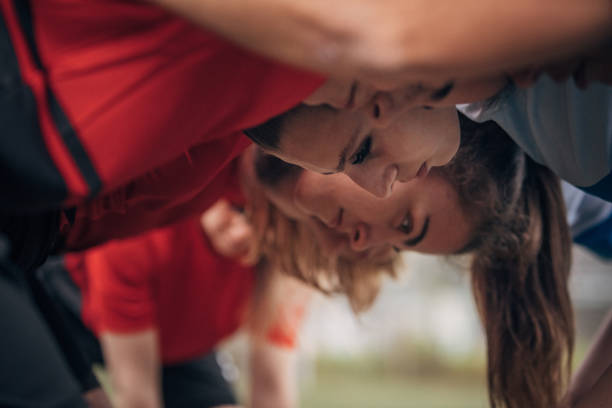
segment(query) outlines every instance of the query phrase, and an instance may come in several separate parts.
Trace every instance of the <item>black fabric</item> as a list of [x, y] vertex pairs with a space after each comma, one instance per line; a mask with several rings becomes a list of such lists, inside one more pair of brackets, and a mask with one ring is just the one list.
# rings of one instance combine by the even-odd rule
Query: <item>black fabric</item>
[[25, 39], [31, 52], [32, 57], [37, 67], [42, 68], [42, 64], [39, 57], [38, 48], [35, 41], [31, 9], [30, 4], [30, 0], [13, 0], [13, 4], [21, 25]]
[[216, 360], [216, 353], [211, 353], [202, 357], [186, 362], [169, 365], [164, 365], [162, 374], [163, 394], [165, 407], [170, 408], [213, 407], [221, 405], [236, 405], [237, 401], [229, 384], [223, 377], [220, 367]]
[[[0, 175], [3, 179], [1, 191], [0, 208], [11, 212], [22, 212], [58, 208], [68, 195], [66, 184], [46, 148], [38, 120], [38, 107], [32, 91], [21, 76], [18, 62], [3, 16], [0, 20], [0, 130]], [[50, 88], [45, 86], [46, 105], [55, 126], [90, 189], [90, 196], [96, 195], [101, 189], [102, 183], [73, 126]], [[21, 27], [31, 55], [41, 71], [45, 71], [39, 59], [33, 32], [33, 27], [29, 1], [23, 0], [14, 0], [13, 4], [19, 18]]]
[[612, 173], [610, 173], [597, 183], [594, 185], [587, 187], [579, 187], [584, 191], [590, 194], [598, 197], [609, 202], [612, 202]]
[[22, 80], [18, 63], [3, 15], [0, 19], [0, 176], [2, 180], [0, 187], [0, 210], [25, 213], [27, 211], [46, 209], [59, 206], [66, 197], [67, 189], [63, 179], [47, 151], [38, 121], [36, 101], [31, 90]]
[[93, 197], [97, 195], [102, 188], [102, 182], [97, 173], [76, 132], [70, 123], [54, 94], [47, 88], [47, 97], [50, 111], [56, 126], [62, 137], [66, 146], [70, 152], [87, 184], [89, 188], [89, 197]]
[[[62, 352], [74, 376], [78, 381], [83, 392], [91, 390], [100, 386], [92, 370], [93, 363], [101, 360], [101, 351], [93, 334], [86, 329], [80, 320], [81, 298], [80, 293], [63, 266], [62, 258], [56, 257], [48, 261], [32, 275], [28, 282], [34, 296], [34, 300], [41, 311], [42, 315], [59, 345]], [[83, 333], [74, 334], [79, 330], [83, 330]]]
[[48, 294], [48, 298], [53, 300], [56, 304], [56, 310], [62, 314], [62, 320], [65, 324], [64, 328], [67, 333], [62, 337], [69, 337], [73, 348], [68, 350], [78, 350], [77, 355], [85, 361], [86, 369], [82, 369], [82, 362], [74, 369], [75, 375], [81, 375], [77, 377], [84, 390], [89, 389], [91, 383], [89, 378], [91, 365], [95, 363], [103, 364], [103, 358], [100, 345], [96, 337], [84, 324], [81, 319], [82, 297], [79, 289], [64, 266], [63, 257], [52, 257], [40, 268], [36, 272], [36, 276], [42, 287]]
[[[66, 146], [70, 152], [89, 187], [90, 191], [90, 197], [94, 196], [100, 191], [102, 184], [93, 165], [81, 143], [74, 129], [59, 102], [49, 87], [46, 87], [46, 96], [49, 110], [54, 123]], [[44, 72], [45, 69], [40, 60], [37, 46], [35, 41], [32, 16], [29, 0], [13, 0], [15, 8], [19, 17], [20, 23], [33, 58], [39, 69]]]
[[59, 233], [59, 228], [61, 220], [61, 210], [53, 210], [38, 214], [24, 215], [7, 214], [0, 212], [0, 233], [7, 237], [10, 243], [10, 257], [15, 265], [24, 271], [28, 272], [32, 271], [42, 264], [53, 250], [56, 244]]
[[[87, 407], [81, 396], [80, 388], [62, 357], [58, 347], [32, 302], [23, 278], [23, 272], [17, 270], [6, 257], [6, 253], [0, 255], [0, 308], [3, 312], [0, 317], [0, 407], [23, 408], [74, 408]], [[0, 247], [3, 240], [0, 236]]]
[[[223, 377], [214, 353], [185, 362], [162, 366], [162, 389], [165, 408], [173, 408], [211, 407], [227, 404], [236, 404], [236, 400], [230, 386]], [[81, 311], [81, 298], [78, 288], [71, 279], [61, 260], [54, 259], [48, 262], [39, 271], [38, 276], [45, 282], [44, 287], [51, 292], [51, 297], [61, 304], [60, 310], [67, 315], [65, 321], [69, 322], [70, 335], [77, 344], [81, 351], [85, 353], [90, 364], [97, 363], [103, 364], [103, 358], [100, 345], [93, 333], [86, 327], [80, 319]]]

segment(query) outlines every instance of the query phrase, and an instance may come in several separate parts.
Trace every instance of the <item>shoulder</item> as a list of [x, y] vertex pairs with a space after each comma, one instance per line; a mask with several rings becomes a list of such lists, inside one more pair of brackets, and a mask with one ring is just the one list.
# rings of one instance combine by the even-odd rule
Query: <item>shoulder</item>
[[488, 109], [484, 109], [482, 103], [462, 108], [479, 121], [490, 119], [498, 123], [519, 146], [537, 162], [548, 167], [562, 178], [576, 185], [585, 186], [593, 185], [612, 171], [612, 87], [599, 83], [593, 83], [586, 89], [579, 89], [571, 79], [563, 83], [558, 83], [544, 75], [530, 88], [526, 89], [516, 88], [505, 95], [499, 103]]

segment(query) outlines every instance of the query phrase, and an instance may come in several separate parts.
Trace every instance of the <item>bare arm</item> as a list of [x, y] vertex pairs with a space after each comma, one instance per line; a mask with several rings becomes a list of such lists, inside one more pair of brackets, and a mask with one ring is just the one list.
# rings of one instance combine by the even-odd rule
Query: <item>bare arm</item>
[[[599, 330], [591, 347], [584, 361], [572, 380], [568, 394], [565, 400], [566, 406], [573, 407], [591, 407], [591, 405], [582, 405], [584, 401], [595, 401], [598, 395], [606, 394], [605, 390], [608, 390], [607, 397], [608, 402], [612, 397], [612, 352], [612, 312], [610, 312]], [[592, 405], [594, 408], [598, 405]]]
[[250, 328], [251, 348], [250, 353], [251, 381], [251, 408], [292, 408], [297, 406], [297, 394], [295, 372], [295, 364], [296, 360], [295, 349], [306, 308], [311, 300], [313, 289], [291, 277], [260, 266], [259, 279], [251, 309]]
[[83, 394], [83, 397], [86, 403], [89, 408], [113, 408], [110, 400], [108, 396], [102, 388], [99, 387], [94, 389], [90, 390]]
[[612, 0], [606, 0], [392, 0], [246, 0], [151, 0], [208, 28], [252, 50], [274, 58], [337, 77], [358, 78], [389, 87], [417, 80], [435, 83], [449, 79], [511, 71], [524, 66], [539, 64], [583, 52], [602, 43], [612, 35]]
[[577, 408], [603, 408], [608, 407], [612, 398], [612, 365], [610, 365], [593, 386], [588, 393], [583, 396], [574, 407]]
[[162, 404], [160, 380], [160, 363], [157, 333], [153, 328], [138, 333], [124, 334], [105, 332], [100, 337], [105, 360], [111, 379], [113, 389], [115, 408], [162, 408]]
[[295, 365], [295, 356], [293, 350], [278, 347], [260, 339], [254, 338], [251, 343], [250, 360], [251, 379], [250, 404], [250, 408], [291, 408], [296, 407], [296, 382], [294, 369]]

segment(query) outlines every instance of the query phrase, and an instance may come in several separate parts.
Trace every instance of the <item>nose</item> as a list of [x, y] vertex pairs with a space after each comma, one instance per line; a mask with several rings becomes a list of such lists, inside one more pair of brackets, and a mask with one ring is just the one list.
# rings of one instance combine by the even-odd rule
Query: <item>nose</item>
[[391, 194], [394, 183], [398, 177], [399, 170], [397, 165], [394, 164], [386, 166], [352, 166], [347, 172], [349, 177], [357, 184], [369, 192], [378, 197], [383, 198], [387, 197]]
[[364, 251], [370, 248], [370, 243], [368, 229], [363, 223], [358, 223], [354, 228], [349, 238], [350, 240], [350, 246], [353, 251], [359, 252]]

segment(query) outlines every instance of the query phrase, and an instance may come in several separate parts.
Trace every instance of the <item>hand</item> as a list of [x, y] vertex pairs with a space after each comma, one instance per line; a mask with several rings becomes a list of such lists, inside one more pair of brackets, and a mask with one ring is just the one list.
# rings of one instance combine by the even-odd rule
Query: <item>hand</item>
[[107, 395], [102, 388], [96, 388], [91, 390], [90, 390], [83, 394], [83, 398], [86, 402], [88, 407], [93, 408], [112, 408], [112, 405]]
[[599, 49], [581, 56], [550, 64], [539, 66], [532, 66], [516, 72], [510, 75], [517, 85], [525, 88], [533, 85], [540, 75], [544, 73], [548, 75], [556, 82], [564, 82], [572, 77], [578, 87], [582, 89], [587, 88], [590, 83], [596, 81], [612, 85], [612, 43]]
[[202, 214], [201, 221], [202, 228], [207, 235], [214, 249], [220, 254], [226, 257], [233, 258], [244, 258], [248, 252], [253, 234], [252, 226], [245, 215], [230, 204], [227, 200], [221, 199], [206, 211]]

